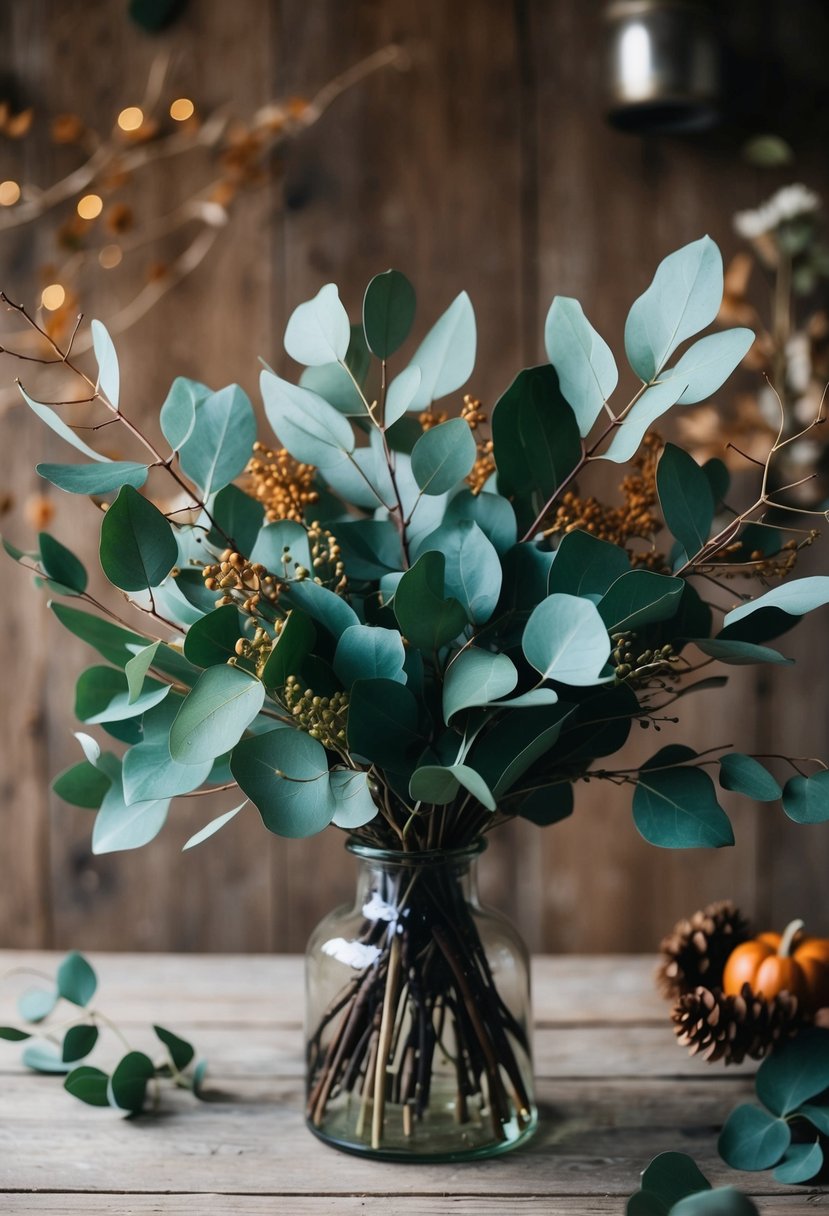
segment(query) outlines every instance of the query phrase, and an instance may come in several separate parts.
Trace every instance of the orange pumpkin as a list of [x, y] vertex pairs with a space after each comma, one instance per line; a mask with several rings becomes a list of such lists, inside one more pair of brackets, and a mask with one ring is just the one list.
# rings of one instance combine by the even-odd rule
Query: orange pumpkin
[[736, 947], [726, 962], [723, 978], [723, 988], [727, 995], [738, 995], [746, 982], [754, 993], [770, 998], [785, 990], [795, 996], [804, 1010], [811, 1013], [829, 1004], [829, 940], [804, 937], [802, 919], [790, 922], [782, 934], [766, 932]]

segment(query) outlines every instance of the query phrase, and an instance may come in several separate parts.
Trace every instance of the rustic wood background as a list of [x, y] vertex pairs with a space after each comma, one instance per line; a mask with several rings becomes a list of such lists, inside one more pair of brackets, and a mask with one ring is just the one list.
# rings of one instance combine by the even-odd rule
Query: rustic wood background
[[[490, 405], [518, 368], [542, 358], [542, 321], [553, 293], [575, 295], [618, 351], [626, 309], [668, 251], [708, 231], [728, 253], [736, 248], [729, 217], [793, 177], [829, 194], [824, 80], [829, 18], [820, 0], [722, 5], [743, 60], [728, 71], [737, 120], [705, 138], [646, 140], [615, 133], [602, 122], [599, 0], [317, 0], [192, 0], [172, 30], [152, 38], [127, 19], [126, 4], [91, 5], [80, 0], [8, 0], [0, 8], [0, 75], [41, 113], [74, 112], [100, 125], [140, 98], [152, 60], [163, 47], [173, 51], [175, 95], [192, 95], [204, 111], [226, 102], [243, 115], [275, 96], [308, 95], [333, 75], [389, 41], [407, 45], [411, 69], [383, 71], [341, 99], [286, 155], [283, 178], [243, 201], [211, 258], [118, 341], [126, 400], [150, 428], [173, 374], [187, 374], [217, 385], [237, 379], [254, 393], [259, 355], [282, 366], [281, 335], [291, 307], [334, 279], [355, 313], [369, 276], [394, 264], [417, 284], [424, 325], [464, 286], [472, 295], [479, 322], [480, 358], [471, 388]], [[9, 565], [3, 567], [0, 637], [3, 694], [0, 698], [0, 946], [228, 951], [299, 950], [315, 920], [352, 888], [352, 867], [336, 831], [302, 843], [265, 837], [254, 815], [243, 816], [212, 842], [183, 856], [179, 846], [207, 817], [202, 799], [179, 804], [162, 837], [140, 853], [94, 858], [89, 854], [90, 817], [49, 796], [48, 777], [76, 759], [71, 710], [73, 683], [90, 653], [60, 629], [44, 602]], [[524, 824], [494, 839], [483, 865], [486, 893], [515, 916], [533, 949], [572, 951], [650, 950], [673, 920], [711, 898], [732, 896], [766, 925], [800, 913], [826, 933], [827, 829], [795, 827], [777, 807], [738, 807], [736, 849], [675, 855], [651, 849], [634, 833], [626, 792], [582, 786], [572, 820], [546, 833]], [[731, 693], [684, 702], [684, 719], [697, 746], [732, 742], [744, 749], [808, 754], [825, 749], [829, 646], [825, 614], [784, 647], [802, 666], [779, 674], [738, 672]], [[0, 488], [15, 500], [1, 526], [22, 545], [34, 539], [22, 505], [43, 488], [32, 468], [39, 458], [60, 459], [59, 444], [20, 407], [0, 416]], [[33, 304], [41, 287], [36, 268], [53, 256], [51, 222], [0, 238], [0, 287]], [[47, 183], [71, 168], [74, 155], [37, 133], [20, 144], [1, 144], [1, 175]], [[743, 134], [772, 126], [794, 140], [799, 161], [782, 175], [750, 169], [737, 156]], [[95, 560], [89, 505], [54, 491], [55, 531]], [[138, 188], [142, 214], [163, 213], [188, 186], [189, 164], [179, 161]], [[97, 279], [81, 308], [105, 319], [142, 268]]]

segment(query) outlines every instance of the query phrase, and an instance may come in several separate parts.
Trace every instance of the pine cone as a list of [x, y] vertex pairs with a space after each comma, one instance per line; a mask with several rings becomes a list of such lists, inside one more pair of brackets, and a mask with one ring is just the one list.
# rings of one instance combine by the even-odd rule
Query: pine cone
[[797, 998], [784, 991], [769, 1000], [752, 992], [748, 984], [744, 984], [740, 996], [727, 996], [719, 989], [712, 990], [701, 986], [679, 998], [672, 1012], [672, 1018], [679, 1045], [688, 1047], [691, 1055], [699, 1055], [710, 1063], [721, 1059], [726, 1063], [740, 1063], [747, 1057], [761, 1059], [770, 1052], [777, 1043], [794, 1035], [801, 1026]]
[[663, 995], [668, 999], [675, 999], [702, 986], [713, 990], [721, 985], [725, 962], [735, 947], [750, 937], [749, 924], [732, 901], [719, 901], [708, 905], [688, 919], [681, 920], [663, 940], [660, 947], [663, 957], [657, 973], [657, 983]]

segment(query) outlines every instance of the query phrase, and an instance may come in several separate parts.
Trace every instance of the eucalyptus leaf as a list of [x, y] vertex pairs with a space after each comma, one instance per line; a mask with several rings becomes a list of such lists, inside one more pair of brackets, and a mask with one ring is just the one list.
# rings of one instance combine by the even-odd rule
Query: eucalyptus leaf
[[791, 1144], [781, 1162], [774, 1171], [773, 1176], [776, 1182], [789, 1185], [802, 1183], [810, 1180], [821, 1172], [824, 1161], [824, 1154], [819, 1139], [811, 1144]]
[[132, 700], [126, 672], [112, 667], [94, 666], [83, 671], [76, 684], [75, 713], [79, 720], [90, 724], [116, 722], [136, 717], [160, 703], [170, 693], [170, 686], [150, 679], [144, 681], [144, 689], [136, 699]]
[[201, 676], [182, 704], [172, 726], [170, 734], [170, 753], [173, 759], [188, 765], [203, 764], [232, 749], [261, 709], [264, 702], [264, 687], [259, 680], [236, 667], [222, 665], [208, 668]]
[[359, 678], [385, 678], [405, 684], [404, 664], [405, 652], [401, 636], [396, 630], [359, 624], [350, 626], [340, 635], [334, 658], [334, 671], [347, 690]]
[[170, 524], [159, 510], [131, 486], [124, 485], [115, 501], [106, 512], [102, 520], [99, 555], [102, 568], [109, 581], [123, 591], [141, 591], [157, 587], [169, 573], [176, 561], [178, 552]]
[[798, 1107], [796, 1114], [801, 1117], [807, 1120], [820, 1132], [825, 1136], [829, 1136], [829, 1106], [822, 1106], [809, 1103], [805, 1103]]
[[117, 408], [119, 404], [120, 388], [120, 377], [119, 366], [114, 344], [105, 326], [99, 320], [92, 320], [91, 329], [94, 354], [98, 364], [98, 386], [111, 405]]
[[142, 847], [156, 837], [165, 824], [170, 804], [170, 799], [155, 800], [126, 805], [121, 778], [118, 772], [103, 800], [94, 824], [92, 840], [92, 853], [98, 855]]
[[394, 612], [402, 633], [411, 644], [422, 650], [434, 651], [459, 635], [467, 622], [467, 614], [459, 600], [444, 595], [446, 560], [441, 552], [424, 552], [399, 581], [394, 596]]
[[301, 610], [310, 618], [325, 629], [336, 639], [349, 627], [360, 622], [351, 605], [339, 595], [309, 578], [301, 581], [294, 581], [282, 597], [284, 604]]
[[243, 792], [257, 808], [267, 829], [278, 835], [296, 838], [316, 834], [331, 822], [336, 807], [329, 789], [328, 766], [325, 750], [321, 744], [303, 732], [289, 728], [275, 730], [244, 740], [234, 748], [231, 758], [231, 768], [234, 778]]
[[28, 1044], [22, 1053], [21, 1058], [23, 1064], [34, 1071], [46, 1074], [61, 1074], [68, 1073], [72, 1068], [72, 1064], [64, 1062], [56, 1048], [48, 1043]]
[[414, 446], [411, 457], [411, 467], [418, 484], [424, 494], [435, 495], [443, 494], [452, 489], [469, 473], [476, 459], [477, 449], [473, 434], [467, 422], [461, 418], [454, 418], [426, 430]]
[[746, 328], [735, 328], [703, 337], [685, 352], [676, 365], [660, 377], [662, 381], [675, 378], [685, 385], [677, 404], [686, 405], [698, 403], [713, 395], [724, 383], [743, 359], [753, 344], [755, 336], [754, 332]]
[[641, 1189], [657, 1199], [662, 1206], [665, 1213], [669, 1212], [676, 1203], [690, 1195], [711, 1190], [710, 1184], [692, 1159], [685, 1154], [674, 1152], [659, 1153], [642, 1172]]
[[281, 578], [291, 579], [295, 576], [297, 565], [309, 570], [313, 566], [306, 527], [292, 520], [283, 520], [266, 524], [260, 532], [251, 553], [251, 560], [263, 564], [272, 573]]
[[759, 761], [750, 756], [730, 751], [720, 758], [720, 785], [725, 789], [737, 791], [757, 801], [775, 801], [782, 796], [782, 789], [776, 780]]
[[345, 417], [315, 393], [305, 388], [295, 386], [264, 369], [260, 377], [260, 386], [268, 421], [280, 440], [295, 459], [324, 469], [341, 461], [343, 453], [351, 454], [355, 447], [355, 440], [351, 425]]
[[378, 815], [378, 808], [372, 796], [368, 774], [344, 769], [332, 770], [329, 777], [329, 788], [336, 808], [332, 820], [333, 824], [342, 829], [352, 831], [372, 821]]
[[458, 601], [462, 606], [469, 621], [480, 626], [489, 620], [498, 602], [502, 583], [502, 571], [497, 551], [474, 520], [463, 519], [455, 523], [446, 523], [419, 542], [416, 548], [418, 559], [422, 553], [435, 552], [444, 557], [444, 594]]
[[385, 360], [401, 346], [408, 336], [414, 320], [416, 305], [415, 291], [410, 282], [400, 271], [389, 270], [373, 277], [367, 288], [363, 303], [363, 324], [367, 346], [379, 358]]
[[472, 768], [463, 764], [455, 764], [450, 766], [425, 766], [417, 768], [410, 779], [409, 788], [410, 796], [417, 801], [439, 805], [445, 805], [453, 801], [460, 788], [464, 789], [483, 806], [492, 812], [497, 808], [493, 795], [480, 775]]
[[490, 493], [485, 491], [475, 494], [469, 489], [464, 489], [453, 496], [447, 505], [443, 520], [444, 524], [452, 524], [464, 521], [475, 523], [488, 539], [500, 557], [516, 544], [517, 537], [517, 525], [514, 508], [506, 499], [495, 493]]
[[782, 1117], [790, 1115], [800, 1106], [829, 1088], [829, 1030], [810, 1026], [801, 1030], [796, 1037], [785, 1042], [762, 1062], [756, 1076], [756, 1093], [761, 1102], [776, 1115]]
[[84, 1058], [92, 1051], [98, 1040], [98, 1029], [96, 1025], [83, 1024], [68, 1028], [64, 1038], [62, 1048], [62, 1058], [64, 1062], [71, 1063]]
[[343, 363], [333, 362], [321, 365], [306, 367], [299, 379], [299, 386], [310, 390], [341, 413], [349, 416], [365, 418], [367, 412], [365, 403], [360, 389]]
[[657, 465], [657, 490], [665, 521], [673, 536], [680, 542], [689, 558], [697, 554], [708, 540], [713, 520], [715, 505], [708, 479], [696, 461], [679, 447], [667, 443]]
[[36, 401], [27, 394], [22, 385], [18, 384], [21, 394], [29, 407], [51, 430], [84, 455], [99, 463], [108, 463], [108, 458], [97, 452], [82, 440], [76, 434], [57, 412], [46, 405]]
[[670, 747], [661, 750], [639, 770], [633, 802], [634, 824], [642, 837], [656, 847], [677, 849], [700, 848], [717, 848], [734, 844], [734, 836], [728, 817], [718, 803], [712, 780], [702, 769], [677, 762], [694, 758], [695, 754], [686, 748]]
[[75, 950], [67, 955], [59, 965], [56, 977], [57, 987], [59, 995], [70, 1002], [82, 1007], [88, 1005], [97, 990], [97, 978], [94, 970], [85, 957]]
[[777, 1164], [789, 1148], [791, 1140], [791, 1132], [787, 1123], [756, 1106], [740, 1105], [731, 1112], [719, 1136], [718, 1151], [727, 1164], [737, 1169], [752, 1171], [767, 1169]]
[[518, 672], [508, 655], [494, 653], [475, 647], [467, 647], [455, 656], [446, 670], [443, 688], [443, 719], [448, 723], [452, 716], [464, 709], [484, 705], [509, 695], [515, 688], [518, 682]]
[[204, 668], [226, 663], [231, 657], [235, 657], [237, 641], [244, 636], [239, 610], [234, 604], [227, 604], [215, 609], [195, 622], [188, 631], [184, 640], [184, 653], [186, 658], [197, 667]]
[[96, 650], [109, 662], [123, 668], [135, 652], [129, 648], [134, 645], [142, 649], [147, 643], [147, 639], [140, 635], [86, 611], [56, 602], [50, 602], [49, 607], [64, 627]]
[[545, 322], [545, 345], [549, 359], [557, 373], [562, 392], [573, 409], [582, 436], [586, 436], [618, 383], [618, 372], [615, 361], [608, 345], [586, 318], [579, 302], [574, 299], [556, 296], [553, 300]]
[[596, 684], [610, 655], [610, 641], [607, 629], [594, 604], [587, 600], [570, 595], [556, 593], [547, 597], [536, 606], [530, 616], [523, 635], [522, 648], [527, 661], [545, 678], [576, 686]]
[[176, 1035], [172, 1032], [158, 1025], [154, 1025], [153, 1029], [157, 1037], [166, 1048], [174, 1067], [180, 1072], [187, 1068], [195, 1056], [195, 1050], [192, 1044]]
[[557, 784], [534, 790], [523, 798], [517, 807], [520, 817], [533, 823], [537, 826], [549, 826], [563, 820], [573, 814], [574, 798], [572, 786], [569, 782], [561, 782]]
[[147, 674], [152, 666], [159, 648], [163, 643], [157, 641], [143, 648], [131, 659], [127, 663], [124, 670], [127, 680], [130, 704], [136, 702], [141, 694]]
[[211, 837], [228, 823], [249, 803], [246, 798], [241, 804], [215, 818], [187, 840], [182, 851], [188, 850], [202, 843]]
[[286, 682], [289, 675], [298, 673], [304, 660], [313, 648], [316, 632], [311, 618], [299, 609], [294, 609], [289, 612], [277, 637], [261, 675], [262, 682], [266, 688], [281, 688]]
[[129, 807], [139, 803], [172, 798], [198, 789], [208, 778], [212, 767], [212, 760], [207, 760], [200, 764], [181, 763], [172, 759], [166, 739], [160, 743], [144, 742], [130, 748], [123, 757], [122, 772], [122, 785], [124, 802]]
[[89, 1105], [98, 1106], [109, 1106], [108, 1094], [109, 1076], [100, 1069], [85, 1065], [74, 1068], [67, 1076], [64, 1082], [64, 1087], [70, 1095]]
[[109, 1096], [112, 1105], [133, 1114], [139, 1113], [143, 1108], [145, 1100], [147, 1084], [155, 1075], [155, 1068], [149, 1057], [142, 1052], [132, 1051], [126, 1054], [117, 1065], [109, 1081]]
[[720, 1187], [687, 1196], [672, 1207], [670, 1216], [759, 1216], [758, 1208], [748, 1196], [732, 1187]]
[[685, 390], [685, 382], [677, 378], [672, 379], [649, 386], [632, 407], [616, 430], [609, 446], [605, 451], [598, 454], [600, 458], [616, 463], [627, 463], [639, 449], [645, 435], [659, 418], [675, 405]]
[[177, 377], [173, 382], [160, 410], [160, 423], [163, 435], [173, 451], [178, 452], [191, 436], [196, 422], [196, 410], [211, 394], [211, 390], [205, 384], [183, 377]]
[[468, 379], [474, 367], [476, 352], [476, 328], [473, 308], [467, 292], [461, 292], [427, 334], [416, 351], [410, 362], [421, 370], [421, 380], [411, 408], [426, 409], [433, 402], [460, 388]]
[[15, 1042], [24, 1041], [32, 1037], [30, 1033], [25, 1031], [20, 1030], [14, 1027], [4, 1026], [0, 1026], [0, 1040]]
[[758, 611], [768, 608], [776, 608], [794, 616], [800, 616], [829, 603], [829, 576], [810, 576], [785, 582], [752, 600], [741, 605], [727, 613], [724, 619], [724, 626], [729, 627]]
[[784, 787], [782, 800], [784, 811], [789, 818], [798, 823], [805, 824], [823, 823], [829, 820], [829, 771], [823, 770], [809, 777], [797, 776], [790, 778]]
[[83, 594], [87, 587], [88, 576], [84, 566], [72, 552], [48, 533], [44, 531], [39, 533], [38, 539], [41, 565], [47, 576], [77, 594]]
[[360, 756], [382, 767], [405, 772], [423, 749], [426, 741], [420, 733], [418, 703], [413, 693], [405, 685], [386, 679], [365, 679], [354, 682], [350, 692], [347, 730], [349, 750], [352, 755]]
[[52, 789], [58, 797], [73, 805], [90, 809], [98, 809], [110, 785], [109, 777], [87, 761], [82, 761], [66, 769], [53, 780]]
[[467, 761], [483, 777], [496, 800], [508, 793], [524, 774], [556, 744], [569, 711], [557, 705], [549, 708], [533, 708], [503, 717], [477, 741], [474, 749]]
[[75, 494], [101, 496], [116, 492], [127, 484], [138, 490], [147, 480], [148, 466], [140, 463], [124, 461], [112, 461], [105, 464], [66, 464], [40, 463], [35, 467], [38, 474], [52, 484], [66, 492]]
[[555, 559], [549, 573], [548, 591], [584, 597], [605, 594], [616, 580], [629, 571], [630, 563], [625, 551], [618, 546], [597, 538], [586, 532], [577, 529], [566, 534], [562, 539], [555, 553]]
[[345, 360], [349, 347], [351, 332], [348, 316], [340, 300], [336, 284], [330, 283], [322, 287], [314, 298], [298, 306], [289, 318], [284, 337], [285, 352], [299, 363], [308, 366], [317, 366]]
[[46, 990], [38, 988], [29, 988], [22, 993], [18, 999], [17, 1006], [21, 1017], [26, 1021], [32, 1023], [38, 1023], [44, 1020], [53, 1010], [58, 1000], [58, 993], [56, 989]]
[[419, 367], [411, 365], [400, 373], [388, 386], [383, 423], [387, 429], [401, 419], [412, 407], [420, 387], [422, 375]]
[[250, 558], [264, 521], [264, 508], [261, 502], [244, 492], [236, 485], [231, 484], [222, 488], [215, 496], [211, 505], [211, 514], [218, 528], [210, 530], [208, 539], [219, 548], [224, 548], [229, 537], [238, 552]]
[[197, 403], [193, 430], [180, 450], [179, 457], [183, 472], [200, 487], [206, 496], [224, 488], [243, 472], [250, 458], [256, 438], [256, 421], [249, 398], [239, 385], [233, 384], [213, 393]]
[[793, 660], [772, 649], [747, 642], [720, 638], [711, 639], [690, 639], [703, 653], [724, 663], [732, 665], [745, 665], [763, 663], [786, 664], [791, 665]]
[[614, 582], [598, 604], [598, 612], [610, 633], [633, 630], [637, 627], [671, 619], [678, 611], [685, 584], [679, 579], [637, 568], [624, 574]]

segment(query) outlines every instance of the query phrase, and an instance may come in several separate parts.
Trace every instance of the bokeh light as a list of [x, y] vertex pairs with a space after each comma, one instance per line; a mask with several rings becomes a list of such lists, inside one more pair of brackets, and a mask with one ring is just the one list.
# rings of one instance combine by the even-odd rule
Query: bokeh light
[[66, 293], [64, 288], [61, 284], [55, 283], [47, 286], [42, 292], [41, 301], [43, 307], [49, 311], [54, 311], [60, 308], [64, 304], [66, 297]]
[[117, 123], [120, 129], [127, 132], [132, 132], [138, 130], [142, 125], [144, 121], [144, 114], [140, 107], [135, 106], [131, 106], [123, 109], [118, 116]]
[[7, 180], [0, 183], [0, 205], [5, 206], [12, 206], [17, 203], [21, 195], [21, 190], [19, 184], [13, 180]]
[[89, 194], [84, 196], [78, 201], [77, 208], [77, 213], [82, 219], [89, 220], [95, 219], [100, 215], [103, 208], [103, 202], [100, 196], [96, 194]]
[[110, 244], [103, 247], [100, 251], [98, 257], [99, 263], [103, 269], [111, 269], [117, 267], [123, 259], [123, 253], [120, 247], [116, 244]]
[[188, 98], [178, 98], [171, 103], [169, 112], [171, 117], [176, 121], [185, 121], [193, 116], [195, 109], [193, 101]]

